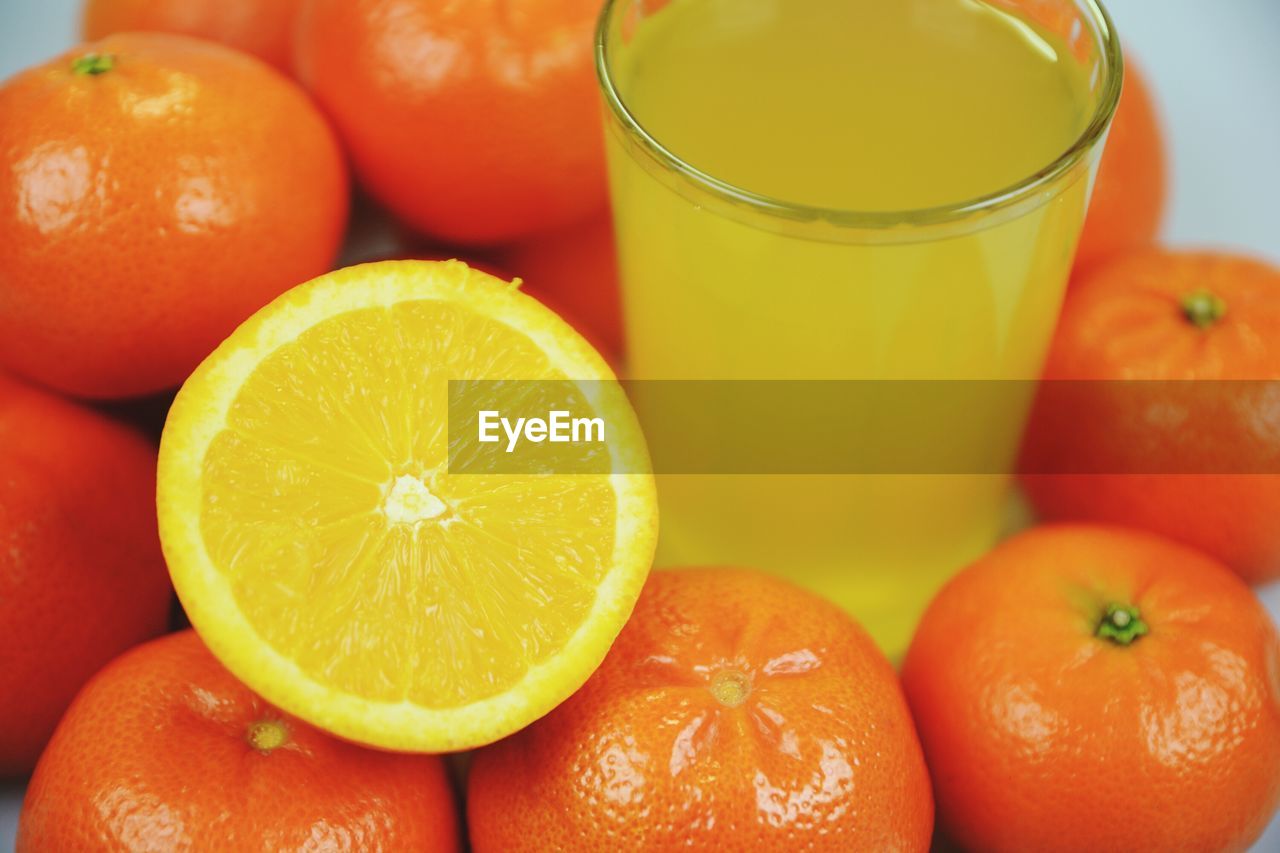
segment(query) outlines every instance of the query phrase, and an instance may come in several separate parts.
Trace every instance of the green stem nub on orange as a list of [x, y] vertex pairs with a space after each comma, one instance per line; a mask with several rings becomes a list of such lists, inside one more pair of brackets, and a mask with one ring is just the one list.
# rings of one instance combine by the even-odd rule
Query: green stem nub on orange
[[72, 70], [74, 74], [93, 76], [105, 73], [113, 69], [115, 65], [115, 57], [109, 54], [88, 53], [77, 58], [72, 62]]
[[1200, 329], [1206, 329], [1212, 326], [1222, 319], [1226, 312], [1227, 307], [1225, 301], [1209, 290], [1201, 289], [1188, 294], [1181, 299], [1181, 310], [1186, 319]]
[[1108, 605], [1096, 630], [1096, 636], [1106, 639], [1118, 645], [1128, 646], [1138, 638], [1149, 633], [1149, 627], [1142, 619], [1136, 607], [1112, 603]]
[[285, 744], [288, 740], [288, 731], [283, 721], [273, 719], [257, 721], [249, 726], [247, 738], [251, 746], [256, 750], [263, 753], [268, 753]]

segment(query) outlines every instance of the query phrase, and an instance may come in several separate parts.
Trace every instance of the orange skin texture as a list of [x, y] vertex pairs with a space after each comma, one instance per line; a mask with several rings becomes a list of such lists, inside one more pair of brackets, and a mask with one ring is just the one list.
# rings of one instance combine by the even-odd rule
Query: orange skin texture
[[[1280, 443], [1275, 434], [1267, 385], [1255, 386], [1249, 393], [1206, 382], [1203, 393], [1176, 393], [1185, 421], [1154, 421], [1149, 414], [1160, 401], [1127, 386], [1088, 385], [1060, 400], [1045, 385], [1028, 427], [1022, 463], [1023, 471], [1098, 471], [1103, 473], [1024, 474], [1023, 484], [1036, 510], [1046, 519], [1098, 521], [1148, 529], [1207, 552], [1228, 564], [1251, 584], [1280, 578], [1280, 475], [1218, 472], [1280, 470]], [[1043, 375], [1046, 380], [1280, 380], [1280, 270], [1260, 261], [1220, 254], [1149, 249], [1122, 255], [1094, 269], [1068, 294]], [[1201, 290], [1214, 294], [1226, 304], [1224, 316], [1204, 329], [1196, 326], [1182, 313], [1182, 299]], [[1203, 465], [1201, 473], [1169, 473], [1170, 463]], [[1158, 473], [1119, 474], [1106, 472], [1138, 470]]]
[[[1008, 540], [951, 580], [926, 611], [905, 661], [902, 678], [930, 767], [942, 826], [965, 849], [993, 851], [1166, 850], [1242, 850], [1261, 834], [1280, 799], [1280, 637], [1251, 591], [1218, 562], [1156, 536], [1117, 528], [1061, 525], [1037, 528]], [[1149, 631], [1126, 647], [1094, 634], [1109, 603], [1136, 606]]]
[[183, 34], [215, 41], [256, 56], [285, 73], [291, 73], [292, 31], [300, 0], [88, 0], [83, 10], [82, 33], [86, 40], [96, 40], [115, 33], [133, 31], [156, 31]]
[[[241, 321], [284, 290], [328, 270], [341, 240], [348, 208], [347, 177], [335, 136], [299, 87], [255, 59], [211, 42], [170, 34], [138, 33], [112, 36], [80, 47], [0, 84], [0, 365], [65, 392], [95, 398], [137, 396], [177, 385]], [[113, 55], [115, 67], [96, 75], [73, 72], [73, 61], [88, 54]]]
[[580, 330], [615, 363], [623, 352], [622, 310], [617, 257], [611, 216], [604, 215], [582, 223], [511, 246], [501, 254], [502, 265], [524, 280], [523, 290], [549, 304], [562, 305], [572, 316], [581, 320]]
[[[443, 761], [439, 756], [405, 755], [368, 750], [331, 737], [267, 705], [221, 667], [192, 631], [183, 631], [141, 646], [115, 660], [85, 687], [58, 728], [31, 781], [20, 816], [16, 849], [22, 851], [226, 850], [455, 851], [460, 849], [457, 811]], [[281, 723], [287, 735], [283, 744], [268, 750], [258, 749], [249, 741], [250, 727], [259, 722]]]
[[1076, 256], [1076, 266], [1082, 269], [1122, 251], [1150, 244], [1157, 236], [1165, 209], [1168, 192], [1167, 156], [1159, 121], [1150, 89], [1131, 55], [1126, 54], [1123, 89], [1106, 142]]
[[159, 545], [154, 506], [155, 449], [133, 431], [93, 411], [0, 376], [0, 778], [29, 773], [62, 714], [81, 685], [116, 654], [165, 630], [172, 593]]
[[581, 220], [606, 207], [606, 189], [601, 120], [593, 62], [593, 34], [601, 0], [470, 0], [451, 4], [431, 0], [305, 0], [295, 40], [295, 71], [337, 125], [365, 189], [412, 228], [451, 244], [499, 244]]
[[[690, 569], [652, 574], [631, 618], [602, 665], [581, 690], [534, 725], [474, 754], [469, 780], [468, 815], [473, 849], [478, 852], [529, 850], [928, 850], [933, 820], [932, 797], [918, 742], [893, 669], [864, 631], [837, 607], [781, 580], [737, 569]], [[724, 704], [711, 690], [717, 674], [733, 669], [747, 676], [750, 687], [741, 705]]]

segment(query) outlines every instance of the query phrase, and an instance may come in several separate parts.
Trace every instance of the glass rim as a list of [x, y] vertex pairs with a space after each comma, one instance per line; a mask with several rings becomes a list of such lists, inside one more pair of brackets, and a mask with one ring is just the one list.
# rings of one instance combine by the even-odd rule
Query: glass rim
[[919, 208], [887, 210], [863, 210], [823, 207], [793, 202], [748, 190], [714, 176], [685, 161], [652, 135], [627, 107], [612, 77], [608, 47], [608, 30], [618, 9], [626, 0], [606, 0], [597, 22], [594, 53], [597, 81], [611, 113], [656, 162], [734, 206], [746, 206], [769, 216], [791, 220], [824, 221], [845, 229], [882, 230], [907, 226], [943, 225], [1012, 206], [1032, 197], [1077, 166], [1106, 134], [1118, 104], [1124, 76], [1123, 53], [1110, 15], [1101, 0], [1065, 0], [1081, 8], [1091, 18], [1099, 39], [1106, 72], [1091, 119], [1072, 144], [1051, 162], [1013, 183], [989, 193], [955, 203]]

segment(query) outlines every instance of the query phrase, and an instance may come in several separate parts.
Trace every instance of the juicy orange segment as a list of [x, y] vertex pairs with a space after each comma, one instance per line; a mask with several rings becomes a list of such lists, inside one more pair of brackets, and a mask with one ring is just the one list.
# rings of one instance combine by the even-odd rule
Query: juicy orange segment
[[599, 663], [633, 606], [652, 559], [657, 522], [652, 478], [646, 474], [449, 474], [447, 404], [449, 379], [598, 380], [590, 404], [608, 423], [607, 448], [617, 472], [645, 470], [645, 447], [633, 414], [605, 362], [555, 315], [510, 285], [456, 262], [401, 261], [365, 265], [331, 273], [285, 294], [245, 323], [189, 379], [173, 405], [162, 441], [158, 496], [162, 539], [176, 588], [195, 628], [228, 668], [270, 702], [345, 737], [388, 748], [433, 751], [466, 748], [497, 739], [536, 719], [576, 689]]

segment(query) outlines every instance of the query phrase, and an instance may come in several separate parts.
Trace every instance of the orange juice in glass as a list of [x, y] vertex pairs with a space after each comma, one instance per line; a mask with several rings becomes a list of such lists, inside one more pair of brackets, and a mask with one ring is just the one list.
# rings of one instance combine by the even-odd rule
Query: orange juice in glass
[[[623, 283], [630, 377], [641, 379], [1031, 379], [1037, 376], [1064, 290], [1097, 162], [1121, 86], [1121, 52], [1104, 9], [1088, 0], [609, 0], [602, 16], [597, 57], [605, 98], [611, 189]], [[891, 655], [902, 652], [923, 606], [946, 576], [990, 546], [1000, 529], [1009, 476], [999, 471], [969, 475], [664, 475], [659, 478], [662, 522], [659, 564], [734, 563], [778, 572], [834, 599], [860, 618]], [[1016, 436], [1026, 406], [974, 415], [1005, 420]], [[938, 424], [938, 442], [956, 425]]]

